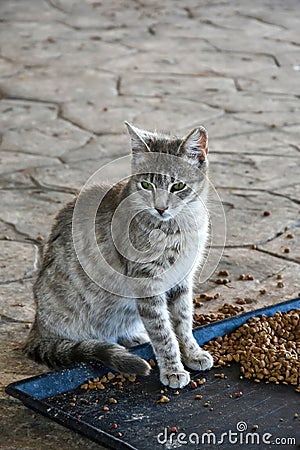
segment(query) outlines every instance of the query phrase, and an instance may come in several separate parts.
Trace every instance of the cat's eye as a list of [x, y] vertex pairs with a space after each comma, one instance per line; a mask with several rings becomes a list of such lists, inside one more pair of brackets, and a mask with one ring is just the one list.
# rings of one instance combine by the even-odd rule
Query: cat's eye
[[141, 187], [146, 190], [151, 190], [153, 189], [153, 185], [150, 183], [146, 181], [142, 181], [141, 183]]
[[171, 192], [177, 192], [183, 190], [186, 186], [186, 184], [182, 182], [177, 182], [179, 183], [174, 183], [171, 188]]

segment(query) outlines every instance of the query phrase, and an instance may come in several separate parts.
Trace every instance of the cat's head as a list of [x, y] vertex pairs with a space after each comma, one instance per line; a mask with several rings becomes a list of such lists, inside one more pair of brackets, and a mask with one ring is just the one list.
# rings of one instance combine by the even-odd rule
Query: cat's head
[[191, 208], [198, 202], [202, 192], [207, 191], [207, 177], [208, 161], [207, 157], [208, 149], [208, 137], [205, 128], [200, 126], [192, 130], [184, 138], [180, 138], [139, 129], [125, 122], [131, 138], [132, 152], [132, 175], [130, 183], [130, 191], [135, 194], [132, 198], [138, 209], [145, 211], [160, 220], [166, 221], [174, 217], [187, 205]]

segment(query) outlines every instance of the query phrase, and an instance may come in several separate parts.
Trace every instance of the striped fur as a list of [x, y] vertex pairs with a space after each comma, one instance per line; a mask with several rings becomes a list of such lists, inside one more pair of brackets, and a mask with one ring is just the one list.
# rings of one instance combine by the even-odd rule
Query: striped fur
[[[190, 381], [189, 373], [184, 366], [193, 370], [208, 369], [212, 366], [212, 357], [199, 347], [192, 335], [192, 288], [194, 274], [202, 262], [208, 235], [209, 218], [206, 206], [208, 191], [207, 133], [202, 127], [195, 129], [184, 139], [144, 131], [127, 124], [132, 144], [132, 174], [129, 179], [108, 188], [103, 185], [93, 186], [80, 195], [85, 209], [81, 219], [84, 224], [92, 206], [106, 192], [95, 218], [95, 232], [98, 248], [115, 275], [111, 277], [103, 266], [99, 266], [91, 235], [83, 232], [76, 236], [78, 247], [95, 276], [102, 281], [98, 283], [86, 273], [74, 248], [72, 224], [76, 198], [64, 207], [57, 215], [44, 251], [42, 265], [34, 289], [36, 305], [36, 317], [25, 346], [25, 351], [28, 356], [51, 367], [61, 367], [78, 362], [98, 360], [117, 371], [145, 375], [149, 373], [150, 367], [147, 362], [129, 352], [127, 347], [150, 340], [157, 358], [162, 383], [173, 388], [182, 387]], [[175, 186], [185, 186], [175, 192]], [[120, 204], [121, 215], [116, 215]], [[129, 281], [124, 284], [124, 276]]]

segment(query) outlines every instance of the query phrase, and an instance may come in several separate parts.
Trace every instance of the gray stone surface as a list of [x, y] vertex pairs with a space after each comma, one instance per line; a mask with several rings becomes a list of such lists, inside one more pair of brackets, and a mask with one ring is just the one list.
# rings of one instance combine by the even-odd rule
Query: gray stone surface
[[[247, 299], [246, 311], [299, 296], [300, 227], [300, 104], [299, 1], [293, 0], [212, 2], [204, 0], [167, 1], [113, 0], [109, 2], [70, 0], [3, 0], [0, 5], [1, 26], [0, 79], [1, 144], [0, 153], [0, 283], [1, 294], [0, 349], [1, 419], [0, 448], [8, 450], [43, 449], [95, 449], [99, 446], [29, 411], [17, 401], [5, 395], [4, 386], [13, 381], [48, 370], [29, 361], [22, 355], [21, 348], [34, 314], [32, 287], [38, 254], [49, 232], [52, 219], [60, 207], [71, 198], [99, 167], [129, 153], [129, 144], [123, 121], [128, 120], [144, 128], [168, 130], [183, 134], [198, 123], [207, 126], [210, 139], [211, 178], [222, 200], [227, 220], [227, 240], [218, 269], [204, 285], [197, 285], [197, 292], [220, 292], [219, 300], [203, 304], [201, 312], [212, 312], [226, 302], [234, 304], [239, 297]], [[230, 283], [226, 286], [215, 285], [219, 269], [229, 270]], [[240, 273], [253, 274], [254, 280], [238, 280]], [[284, 287], [278, 288], [277, 274], [282, 274]], [[217, 223], [215, 230], [221, 241], [222, 227]], [[220, 255], [221, 250], [215, 247], [211, 256]]]

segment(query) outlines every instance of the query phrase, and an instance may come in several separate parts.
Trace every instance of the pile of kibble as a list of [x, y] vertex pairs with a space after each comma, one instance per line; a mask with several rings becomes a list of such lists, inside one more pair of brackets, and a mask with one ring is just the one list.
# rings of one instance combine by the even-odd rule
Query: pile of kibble
[[236, 315], [245, 310], [242, 306], [236, 306], [226, 303], [220, 307], [215, 313], [202, 313], [200, 314], [195, 312], [193, 317], [194, 321], [193, 326], [196, 327], [204, 325], [228, 318]]
[[234, 360], [240, 364], [242, 373], [245, 378], [253, 378], [257, 383], [261, 381], [296, 385], [296, 391], [300, 393], [300, 310], [296, 309], [285, 313], [277, 312], [272, 318], [265, 315], [253, 318], [229, 335], [215, 339], [207, 343], [204, 348], [210, 352], [214, 358], [216, 365], [223, 366], [230, 365]]

